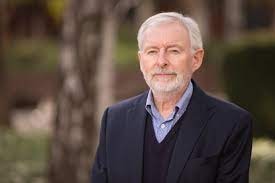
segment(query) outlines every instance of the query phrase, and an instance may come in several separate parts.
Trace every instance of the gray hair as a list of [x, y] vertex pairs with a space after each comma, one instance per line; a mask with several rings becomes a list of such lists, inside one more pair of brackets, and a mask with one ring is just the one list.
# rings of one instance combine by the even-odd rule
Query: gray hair
[[143, 23], [139, 29], [137, 37], [138, 45], [140, 51], [141, 49], [145, 31], [149, 28], [158, 25], [162, 23], [177, 22], [184, 26], [187, 30], [189, 34], [190, 42], [192, 50], [193, 51], [197, 50], [198, 49], [203, 48], [202, 38], [198, 25], [195, 20], [194, 21], [191, 17], [185, 16], [179, 13], [175, 12], [165, 12], [163, 13], [159, 13], [150, 17]]

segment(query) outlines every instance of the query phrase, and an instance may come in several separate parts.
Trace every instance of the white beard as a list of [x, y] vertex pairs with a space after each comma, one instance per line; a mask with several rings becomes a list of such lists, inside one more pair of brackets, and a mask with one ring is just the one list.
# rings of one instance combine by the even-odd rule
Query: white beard
[[[179, 91], [186, 86], [190, 82], [192, 74], [187, 73], [185, 74], [175, 73], [177, 72], [166, 70], [167, 69], [156, 68], [155, 70], [150, 73], [145, 73], [142, 68], [142, 72], [145, 80], [147, 84], [154, 93], [162, 94], [173, 93]], [[169, 74], [173, 74], [176, 76], [174, 77], [160, 80], [157, 78], [153, 75], [157, 73]]]

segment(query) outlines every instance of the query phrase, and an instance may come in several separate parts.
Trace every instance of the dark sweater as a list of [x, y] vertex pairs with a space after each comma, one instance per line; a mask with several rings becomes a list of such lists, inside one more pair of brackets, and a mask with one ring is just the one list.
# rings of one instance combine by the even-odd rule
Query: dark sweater
[[166, 181], [167, 172], [170, 160], [175, 144], [177, 135], [176, 135], [182, 120], [180, 119], [170, 131], [160, 144], [156, 139], [151, 118], [151, 117], [152, 116], [148, 115], [147, 116], [144, 143], [144, 147], [143, 170], [143, 183], [165, 183]]

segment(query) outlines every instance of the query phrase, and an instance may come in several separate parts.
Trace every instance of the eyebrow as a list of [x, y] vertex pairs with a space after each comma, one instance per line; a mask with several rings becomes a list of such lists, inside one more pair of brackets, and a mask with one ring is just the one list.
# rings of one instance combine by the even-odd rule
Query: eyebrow
[[[166, 47], [165, 45], [165, 49], [170, 49], [168, 48], [176, 47], [182, 49], [184, 49], [183, 45], [178, 43], [173, 43], [169, 44], [169, 42]], [[143, 48], [144, 52], [145, 51], [149, 49], [159, 49], [159, 47], [152, 45], [149, 44], [148, 46], [144, 47]]]
[[176, 47], [181, 48], [182, 48], [184, 47], [180, 44], [174, 43], [176, 44], [168, 44], [166, 48]]
[[160, 49], [156, 46], [147, 46], [146, 48], [145, 46], [143, 50], [145, 51], [151, 49]]

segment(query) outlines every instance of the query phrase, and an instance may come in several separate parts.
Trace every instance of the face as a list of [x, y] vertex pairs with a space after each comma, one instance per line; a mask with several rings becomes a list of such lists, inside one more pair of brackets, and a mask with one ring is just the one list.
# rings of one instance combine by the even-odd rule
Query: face
[[164, 23], [148, 28], [144, 34], [144, 36], [141, 49], [138, 54], [140, 63], [140, 68], [144, 76], [145, 80], [148, 85], [153, 91], [153, 93], [163, 93], [180, 92], [184, 90], [187, 86], [191, 79], [193, 72], [199, 68], [202, 62], [203, 54], [203, 50], [199, 49], [195, 51], [192, 51], [190, 43], [189, 35], [185, 27], [178, 23], [174, 22], [172, 23]]

